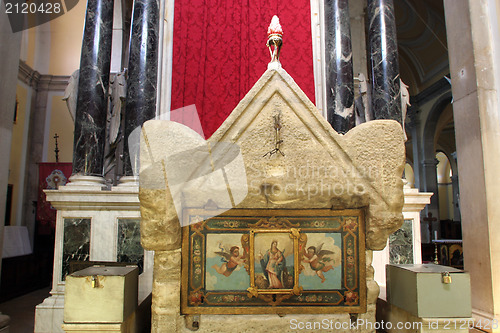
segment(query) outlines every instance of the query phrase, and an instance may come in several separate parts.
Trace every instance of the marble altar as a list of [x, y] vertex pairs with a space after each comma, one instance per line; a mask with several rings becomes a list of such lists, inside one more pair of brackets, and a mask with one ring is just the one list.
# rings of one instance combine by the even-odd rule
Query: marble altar
[[140, 218], [138, 194], [138, 188], [133, 186], [121, 185], [113, 187], [109, 190], [103, 190], [100, 185], [91, 186], [73, 185], [68, 184], [56, 190], [46, 190], [47, 199], [57, 210], [55, 249], [53, 276], [51, 295], [36, 307], [35, 320], [35, 333], [48, 333], [63, 332], [61, 326], [63, 322], [65, 279], [71, 264], [88, 261], [111, 262], [121, 262], [137, 264], [140, 268], [141, 273], [139, 277], [139, 305], [146, 300], [152, 289], [152, 278], [153, 256], [152, 252], [143, 250], [140, 244], [140, 237], [139, 224]]

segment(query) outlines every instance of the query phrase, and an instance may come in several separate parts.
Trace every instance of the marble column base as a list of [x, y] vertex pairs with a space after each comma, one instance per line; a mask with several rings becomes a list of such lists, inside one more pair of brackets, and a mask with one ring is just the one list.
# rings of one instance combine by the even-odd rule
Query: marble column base
[[34, 333], [60, 333], [64, 332], [61, 327], [63, 323], [64, 311], [64, 294], [53, 293], [53, 295], [47, 298], [40, 304], [36, 306], [35, 313], [35, 322]]
[[128, 188], [137, 188], [138, 190], [139, 184], [139, 177], [137, 176], [124, 176], [120, 178], [119, 181], [118, 185], [111, 190], [120, 190], [120, 189], [125, 187]]
[[59, 190], [63, 191], [88, 190], [102, 190], [106, 189], [105, 180], [103, 177], [95, 176], [87, 176], [75, 174], [70, 177], [68, 181], [71, 181], [64, 186], [59, 187]]

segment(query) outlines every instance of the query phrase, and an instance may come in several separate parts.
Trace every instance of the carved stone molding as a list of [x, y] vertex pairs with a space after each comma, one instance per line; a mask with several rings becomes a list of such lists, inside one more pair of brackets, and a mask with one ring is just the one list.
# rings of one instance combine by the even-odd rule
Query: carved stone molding
[[36, 90], [40, 90], [40, 89], [52, 91], [64, 91], [69, 81], [70, 76], [54, 75], [43, 75], [29, 66], [24, 61], [20, 60], [19, 65], [18, 80], [35, 89]]

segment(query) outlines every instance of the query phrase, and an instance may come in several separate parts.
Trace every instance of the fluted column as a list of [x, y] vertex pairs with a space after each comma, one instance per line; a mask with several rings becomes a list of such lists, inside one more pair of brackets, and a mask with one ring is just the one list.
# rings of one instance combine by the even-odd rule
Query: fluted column
[[368, 57], [370, 60], [370, 66], [372, 90], [372, 107], [374, 119], [392, 119], [402, 123], [400, 88], [398, 54], [396, 28], [395, 21], [393, 0], [368, 0]]
[[138, 164], [138, 145], [139, 136], [136, 130], [146, 121], [155, 117], [156, 110], [158, 56], [159, 10], [159, 5], [158, 0], [135, 0], [134, 4], [129, 54], [126, 107], [125, 118], [124, 166], [124, 176], [133, 176]]
[[327, 119], [334, 129], [339, 133], [345, 133], [355, 125], [354, 108], [354, 95], [353, 72], [352, 51], [348, 0], [325, 0], [325, 19], [326, 39], [325, 43], [326, 47], [326, 75]]
[[92, 176], [98, 176], [102, 177], [103, 171], [107, 106], [107, 99], [109, 84], [109, 75], [111, 55], [111, 45], [113, 22], [113, 1], [107, 0], [88, 0], [87, 5], [86, 18], [83, 38], [78, 89], [77, 108], [75, 118], [74, 149], [73, 158], [73, 175]]

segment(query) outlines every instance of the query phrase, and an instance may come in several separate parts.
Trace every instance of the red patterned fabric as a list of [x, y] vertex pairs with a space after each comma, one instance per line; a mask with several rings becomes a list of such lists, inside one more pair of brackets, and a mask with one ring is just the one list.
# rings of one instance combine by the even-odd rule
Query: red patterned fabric
[[58, 187], [66, 184], [72, 172], [72, 163], [39, 163], [39, 178], [38, 195], [36, 219], [38, 224], [38, 234], [50, 234], [55, 229], [56, 215], [56, 210], [51, 206], [50, 202], [46, 202], [46, 196], [43, 190], [48, 189], [57, 189]]
[[268, 0], [241, 1], [229, 0], [176, 0], [174, 14], [173, 68], [171, 110], [194, 104], [197, 109], [206, 138], [216, 130], [265, 71], [270, 58], [269, 51], [266, 46], [267, 30], [273, 15], [277, 14], [284, 31], [282, 52], [280, 59], [283, 67], [293, 78], [310, 99], [314, 102], [314, 87], [310, 7], [310, 0], [296, 0], [290, 1]]

